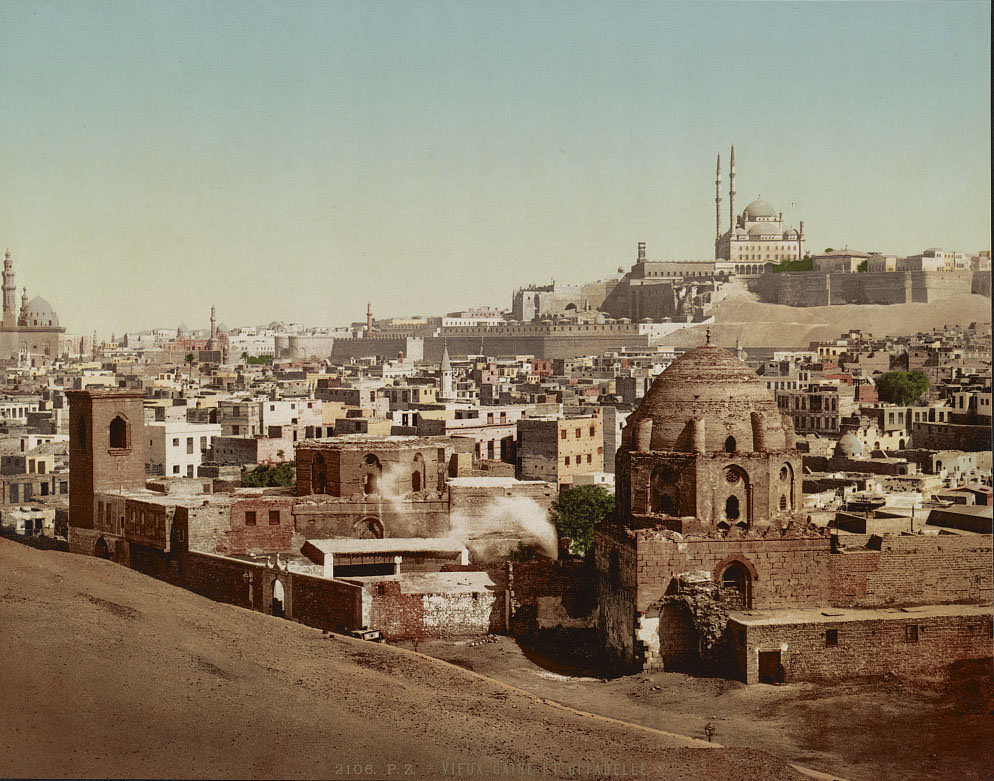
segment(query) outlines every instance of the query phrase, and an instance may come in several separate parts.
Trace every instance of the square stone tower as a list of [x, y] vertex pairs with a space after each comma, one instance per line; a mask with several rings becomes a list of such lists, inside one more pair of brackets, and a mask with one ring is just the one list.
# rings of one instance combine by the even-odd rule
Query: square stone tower
[[69, 522], [71, 547], [73, 530], [94, 529], [94, 497], [96, 492], [144, 488], [146, 451], [144, 433], [143, 391], [113, 389], [109, 390], [79, 390], [66, 392], [69, 401], [70, 505]]

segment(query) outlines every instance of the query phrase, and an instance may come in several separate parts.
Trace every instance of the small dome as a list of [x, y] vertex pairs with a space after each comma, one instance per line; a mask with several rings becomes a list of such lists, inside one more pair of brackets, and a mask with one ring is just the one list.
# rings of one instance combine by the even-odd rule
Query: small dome
[[791, 228], [786, 230], [784, 234], [785, 238], [797, 238], [798, 234], [796, 230]]
[[768, 235], [781, 235], [777, 229], [776, 225], [772, 224], [767, 225], [756, 225], [749, 229], [748, 234], [749, 236], [754, 237]]
[[746, 236], [747, 234], [746, 230], [744, 228], [738, 227], [735, 230], [735, 235], [740, 236]]
[[777, 212], [767, 203], [759, 199], [757, 199], [745, 207], [744, 214], [747, 219], [754, 219], [762, 217], [768, 217], [777, 218]]
[[22, 316], [26, 326], [44, 326], [59, 327], [58, 317], [49, 303], [40, 296], [35, 296], [23, 309]]
[[857, 438], [853, 432], [849, 431], [842, 435], [838, 441], [834, 450], [834, 457], [839, 458], [858, 458], [863, 456], [865, 452], [865, 448], [862, 442]]

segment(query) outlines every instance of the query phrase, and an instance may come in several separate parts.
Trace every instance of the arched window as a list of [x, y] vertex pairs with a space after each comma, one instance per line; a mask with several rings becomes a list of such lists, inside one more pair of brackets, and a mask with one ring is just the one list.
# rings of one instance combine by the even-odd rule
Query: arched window
[[725, 515], [727, 520], [732, 521], [736, 520], [740, 517], [739, 500], [735, 495], [727, 497], [725, 505]]
[[421, 453], [415, 453], [414, 462], [411, 477], [411, 488], [413, 492], [419, 492], [424, 490], [424, 460]]
[[109, 447], [113, 449], [126, 449], [128, 446], [128, 423], [119, 415], [112, 420], [109, 427]]
[[730, 453], [734, 453], [736, 450], [736, 441], [733, 436], [729, 436], [725, 441], [724, 446], [725, 452]]
[[312, 491], [315, 493], [325, 493], [327, 485], [327, 466], [324, 458], [321, 453], [316, 453], [312, 461]]
[[680, 510], [679, 492], [676, 473], [669, 469], [658, 469], [653, 471], [650, 480], [650, 504], [649, 508], [650, 512], [672, 515], [678, 515]]
[[365, 470], [365, 474], [363, 480], [363, 487], [364, 493], [369, 494], [377, 493], [379, 485], [379, 479], [382, 468], [379, 459], [373, 454], [369, 454], [364, 458]]

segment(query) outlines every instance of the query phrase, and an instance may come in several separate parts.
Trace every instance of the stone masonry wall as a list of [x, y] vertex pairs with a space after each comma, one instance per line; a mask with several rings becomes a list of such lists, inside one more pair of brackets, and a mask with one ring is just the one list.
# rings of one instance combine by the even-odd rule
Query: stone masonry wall
[[828, 555], [830, 544], [829, 538], [799, 538], [700, 540], [675, 542], [662, 536], [653, 539], [650, 532], [640, 534], [635, 563], [638, 581], [636, 608], [641, 614], [665, 595], [675, 577], [680, 573], [705, 570], [714, 573], [716, 580], [727, 565], [733, 562], [742, 562], [753, 576], [751, 584], [752, 607], [759, 609], [785, 607], [812, 607], [828, 604]]
[[[747, 683], [758, 683], [758, 651], [780, 649], [787, 681], [840, 680], [856, 677], [884, 675], [888, 673], [907, 674], [935, 670], [957, 661], [991, 657], [991, 617], [986, 615], [920, 616], [901, 614], [891, 619], [748, 626], [744, 628], [745, 642], [742, 646], [743, 627], [733, 623], [733, 634], [739, 643], [739, 672]], [[837, 630], [837, 646], [826, 646], [826, 630]], [[909, 626], [917, 626], [917, 642], [909, 641]]]
[[871, 607], [889, 605], [932, 604], [955, 602], [990, 602], [994, 583], [993, 547], [990, 536], [962, 537], [951, 535], [928, 536], [912, 535], [878, 537], [880, 550], [860, 550], [835, 553], [828, 560], [831, 604], [838, 606]]

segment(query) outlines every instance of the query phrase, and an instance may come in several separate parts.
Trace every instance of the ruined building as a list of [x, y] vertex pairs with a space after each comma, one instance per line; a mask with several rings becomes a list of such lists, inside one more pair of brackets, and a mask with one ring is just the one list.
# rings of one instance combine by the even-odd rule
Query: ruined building
[[802, 470], [790, 418], [782, 413], [759, 377], [729, 352], [709, 343], [685, 353], [659, 376], [627, 422], [616, 458], [616, 512], [595, 530], [594, 556], [597, 572], [597, 628], [606, 651], [624, 670], [707, 667], [751, 683], [759, 680], [835, 678], [913, 669], [990, 655], [992, 564], [990, 535], [922, 535], [833, 537], [808, 523], [800, 511]]

